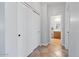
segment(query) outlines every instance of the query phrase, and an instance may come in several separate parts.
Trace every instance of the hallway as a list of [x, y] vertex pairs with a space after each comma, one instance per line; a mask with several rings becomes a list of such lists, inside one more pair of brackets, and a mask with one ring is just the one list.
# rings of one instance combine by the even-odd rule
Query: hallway
[[49, 42], [48, 46], [43, 46], [39, 47], [33, 51], [34, 52], [30, 54], [29, 57], [68, 57], [68, 50], [67, 50], [63, 47], [62, 46], [60, 43], [60, 39], [53, 39], [55, 40], [52, 39], [50, 43]]
[[[79, 26], [79, 3], [73, 2], [75, 3], [69, 2], [32, 2], [34, 3], [30, 2], [0, 2], [0, 57], [31, 57], [79, 57]], [[56, 35], [56, 36], [54, 35], [55, 33]], [[51, 38], [51, 42], [50, 40]], [[54, 38], [56, 39], [53, 39]]]

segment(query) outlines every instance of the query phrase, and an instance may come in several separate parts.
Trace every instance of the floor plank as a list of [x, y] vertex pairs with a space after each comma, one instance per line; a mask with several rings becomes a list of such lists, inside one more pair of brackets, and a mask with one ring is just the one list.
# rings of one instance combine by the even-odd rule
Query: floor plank
[[61, 39], [51, 39], [50, 44], [49, 42], [48, 46], [41, 46], [34, 50], [29, 56], [30, 57], [68, 57], [68, 50], [67, 50], [61, 45], [60, 40]]

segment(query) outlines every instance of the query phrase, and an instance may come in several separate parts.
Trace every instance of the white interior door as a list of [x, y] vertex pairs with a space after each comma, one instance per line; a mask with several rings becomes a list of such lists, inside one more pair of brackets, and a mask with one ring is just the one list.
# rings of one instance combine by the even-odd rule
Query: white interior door
[[27, 10], [29, 9], [25, 7], [27, 6], [25, 6], [20, 3], [18, 3], [18, 12], [17, 10], [18, 14], [17, 12], [18, 19], [17, 23], [18, 21], [18, 27], [17, 25], [18, 29], [17, 27], [18, 31], [18, 56], [26, 56], [26, 51], [27, 53], [26, 48], [28, 48], [28, 41], [27, 43], [28, 39], [27, 41], [28, 37], [28, 34], [29, 36], [28, 31], [28, 26], [29, 28], [28, 23], [28, 21], [29, 17], [27, 17], [29, 14], [30, 10]]
[[18, 56], [28, 56], [40, 43], [40, 19], [39, 15], [38, 15], [29, 8], [22, 4], [23, 3], [18, 3], [18, 12], [17, 10], [18, 14], [18, 36], [19, 34], [18, 39]]

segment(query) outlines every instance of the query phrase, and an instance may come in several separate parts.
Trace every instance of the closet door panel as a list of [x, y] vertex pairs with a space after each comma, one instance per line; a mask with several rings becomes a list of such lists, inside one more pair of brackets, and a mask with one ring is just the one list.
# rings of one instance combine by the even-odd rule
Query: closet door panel
[[39, 41], [40, 35], [38, 34], [41, 34], [37, 32], [40, 31], [40, 24], [39, 26], [40, 22], [40, 17], [32, 11], [33, 10], [24, 5], [20, 3], [18, 3], [18, 34], [22, 35], [19, 37], [18, 38], [18, 50], [19, 48], [18, 52], [18, 56], [27, 56], [39, 45], [40, 39]]

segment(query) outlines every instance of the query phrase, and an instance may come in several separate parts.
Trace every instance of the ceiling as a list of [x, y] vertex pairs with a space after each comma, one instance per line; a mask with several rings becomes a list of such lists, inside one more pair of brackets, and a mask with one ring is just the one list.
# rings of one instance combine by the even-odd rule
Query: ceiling
[[64, 12], [65, 6], [65, 2], [49, 2], [47, 3], [48, 9], [48, 11], [50, 15], [57, 15], [65, 13]]
[[47, 4], [49, 7], [54, 6], [60, 6], [58, 5], [62, 6], [66, 3], [64, 2], [47, 2]]

